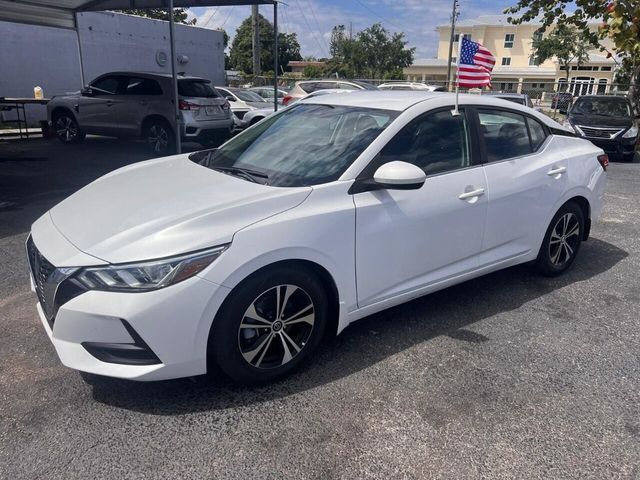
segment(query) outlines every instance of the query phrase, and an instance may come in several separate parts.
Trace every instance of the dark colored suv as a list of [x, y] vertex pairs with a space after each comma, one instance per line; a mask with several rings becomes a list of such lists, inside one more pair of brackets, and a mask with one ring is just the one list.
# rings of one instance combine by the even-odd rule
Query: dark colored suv
[[567, 119], [578, 135], [587, 139], [602, 149], [611, 156], [616, 156], [625, 160], [633, 160], [638, 139], [638, 128], [631, 104], [626, 97], [599, 95], [589, 95], [578, 98], [569, 112]]

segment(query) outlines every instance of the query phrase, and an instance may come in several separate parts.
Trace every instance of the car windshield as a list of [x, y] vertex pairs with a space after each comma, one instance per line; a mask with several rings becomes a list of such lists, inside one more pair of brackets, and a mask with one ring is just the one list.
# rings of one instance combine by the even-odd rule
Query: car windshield
[[231, 173], [244, 171], [255, 174], [253, 180], [273, 186], [288, 187], [316, 185], [336, 180], [387, 126], [398, 116], [399, 112], [366, 108], [326, 105], [300, 104], [269, 117], [232, 139], [216, 150], [200, 152], [190, 155], [192, 160], [206, 167]]
[[571, 112], [573, 114], [596, 115], [618, 117], [625, 117], [632, 116], [626, 99], [612, 97], [610, 98], [581, 98], [577, 100]]
[[178, 81], [178, 92], [180, 96], [187, 97], [212, 98], [220, 96], [213, 88], [208, 80], [190, 80], [184, 79]]
[[247, 102], [265, 102], [265, 99], [256, 93], [251, 91], [239, 89], [235, 89], [230, 91], [235, 95], [241, 100]]

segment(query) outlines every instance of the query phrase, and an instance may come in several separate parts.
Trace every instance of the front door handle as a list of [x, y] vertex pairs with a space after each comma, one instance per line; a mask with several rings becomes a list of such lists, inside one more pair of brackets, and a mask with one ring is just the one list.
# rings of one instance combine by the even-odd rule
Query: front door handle
[[547, 175], [552, 176], [560, 175], [566, 172], [566, 167], [555, 167], [557, 168], [553, 168], [547, 172]]
[[465, 192], [459, 195], [458, 198], [462, 200], [466, 200], [470, 199], [484, 195], [486, 189], [482, 188], [478, 188], [467, 192]]

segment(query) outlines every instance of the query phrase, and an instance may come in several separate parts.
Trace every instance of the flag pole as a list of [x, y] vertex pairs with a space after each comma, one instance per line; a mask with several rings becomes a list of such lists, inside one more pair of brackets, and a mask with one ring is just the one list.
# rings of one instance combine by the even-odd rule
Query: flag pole
[[458, 108], [459, 100], [459, 70], [460, 60], [461, 48], [464, 37], [460, 34], [458, 45], [458, 52], [456, 62], [456, 81], [455, 100], [455, 104], [454, 108], [451, 112], [452, 116], [456, 116], [461, 115]]

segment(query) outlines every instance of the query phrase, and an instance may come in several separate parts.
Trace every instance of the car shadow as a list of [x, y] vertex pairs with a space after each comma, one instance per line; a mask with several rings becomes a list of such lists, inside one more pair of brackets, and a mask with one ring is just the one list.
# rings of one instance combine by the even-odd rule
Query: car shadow
[[331, 338], [322, 345], [311, 363], [296, 374], [272, 384], [255, 387], [239, 386], [217, 373], [194, 378], [145, 383], [82, 375], [91, 384], [93, 397], [96, 401], [120, 408], [156, 415], [176, 415], [202, 411], [228, 409], [284, 397], [330, 383], [372, 366], [390, 356], [444, 334], [458, 341], [479, 345], [491, 339], [466, 329], [470, 325], [500, 313], [512, 311], [532, 300], [577, 282], [585, 281], [610, 269], [627, 256], [627, 252], [605, 241], [592, 238], [583, 245], [579, 256], [571, 269], [561, 276], [553, 278], [540, 277], [525, 266], [517, 266], [457, 285], [376, 314], [356, 322], [337, 337]]

